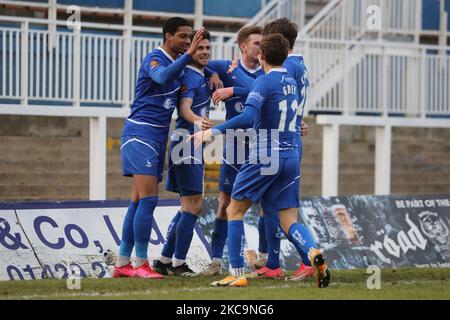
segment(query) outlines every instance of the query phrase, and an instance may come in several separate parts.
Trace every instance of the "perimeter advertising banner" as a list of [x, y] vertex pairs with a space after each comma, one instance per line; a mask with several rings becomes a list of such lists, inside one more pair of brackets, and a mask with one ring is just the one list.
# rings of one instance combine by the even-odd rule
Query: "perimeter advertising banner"
[[[299, 218], [308, 228], [314, 237], [317, 247], [324, 251], [331, 267], [337, 269], [366, 268], [369, 264], [387, 268], [407, 266], [424, 267], [450, 267], [450, 196], [377, 196], [363, 195], [363, 196], [303, 198], [299, 212]], [[253, 206], [245, 216], [245, 231], [248, 250], [258, 250], [258, 238], [257, 221], [260, 210], [259, 206]], [[284, 236], [280, 230], [281, 245], [280, 262], [283, 270], [296, 270], [299, 264], [300, 258], [294, 247]], [[215, 212], [219, 201], [215, 199], [207, 199], [204, 206], [204, 212], [199, 222], [206, 237], [210, 242], [213, 228]], [[223, 259], [227, 259], [226, 248]]]
[[[371, 264], [386, 267], [414, 266], [419, 267], [450, 267], [450, 196], [360, 196], [321, 198], [303, 198], [298, 218], [308, 226], [319, 248], [323, 249], [332, 268], [337, 269], [364, 268]], [[0, 280], [42, 279], [46, 277], [65, 278], [73, 274], [92, 277], [110, 277], [112, 256], [117, 255], [123, 219], [128, 203], [124, 201], [91, 201], [89, 202], [0, 203]], [[218, 200], [206, 198], [202, 215], [196, 226], [187, 261], [193, 270], [198, 272], [211, 261], [210, 252], [210, 243]], [[155, 211], [148, 255], [151, 260], [159, 257], [164, 241], [167, 228], [179, 208], [179, 200], [160, 200]], [[251, 207], [245, 218], [246, 246], [250, 252], [258, 250], [258, 237], [257, 222], [260, 208], [256, 205]], [[280, 231], [281, 242], [281, 267], [286, 270], [295, 270], [299, 263], [299, 255]], [[225, 247], [224, 257], [225, 269], [228, 264], [227, 248]]]
[[[127, 208], [128, 201], [97, 201], [83, 202], [77, 202], [0, 204], [0, 280], [41, 279], [47, 277], [66, 278], [72, 275], [77, 275], [93, 277], [111, 277], [111, 258], [117, 255], [123, 221]], [[148, 256], [150, 260], [157, 259], [160, 255], [164, 242], [166, 231], [173, 217], [179, 209], [179, 200], [160, 200], [154, 214], [154, 221], [151, 234]], [[194, 271], [200, 271], [203, 266], [210, 262], [208, 251], [209, 244], [204, 237], [199, 227], [196, 226], [187, 261]]]

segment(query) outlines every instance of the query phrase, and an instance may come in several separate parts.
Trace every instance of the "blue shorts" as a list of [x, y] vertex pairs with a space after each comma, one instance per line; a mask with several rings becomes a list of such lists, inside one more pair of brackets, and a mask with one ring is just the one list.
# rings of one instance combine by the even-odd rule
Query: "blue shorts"
[[[169, 146], [168, 167], [168, 173], [166, 181], [166, 190], [178, 193], [182, 196], [186, 196], [202, 194], [203, 190], [203, 179], [204, 167], [202, 159], [194, 159], [194, 156], [190, 155], [185, 156], [181, 153], [177, 155], [178, 159], [173, 159], [172, 152], [173, 148], [181, 142], [172, 141]], [[187, 161], [189, 163], [182, 163]]]
[[157, 177], [159, 182], [161, 182], [163, 177], [166, 145], [160, 142], [138, 136], [121, 136], [121, 149], [122, 173], [124, 176], [143, 175], [148, 175]]
[[219, 183], [219, 191], [224, 192], [230, 194], [232, 193], [233, 186], [235, 182], [236, 177], [242, 165], [243, 164], [232, 164], [228, 163], [225, 159], [223, 159], [222, 164], [220, 168]]
[[[220, 168], [219, 183], [219, 190], [226, 193], [231, 194], [236, 177], [239, 171], [243, 164], [242, 161], [239, 163], [236, 153], [238, 143], [236, 141], [230, 142], [227, 141], [224, 146], [223, 156], [222, 160], [222, 164]], [[249, 147], [246, 143], [245, 148], [244, 160], [247, 161], [249, 154]], [[232, 154], [230, 149], [227, 149], [227, 144], [231, 144], [229, 143], [234, 143], [234, 151]]]
[[261, 175], [261, 168], [269, 167], [270, 164], [265, 165], [260, 163], [254, 164], [247, 163], [242, 166], [237, 176], [232, 193], [232, 198], [238, 200], [249, 199], [254, 203], [262, 202], [267, 210], [278, 211], [283, 209], [296, 208], [300, 207], [299, 190], [300, 169], [299, 162], [299, 158], [295, 157], [291, 158], [283, 158], [279, 159], [279, 169], [274, 175]]

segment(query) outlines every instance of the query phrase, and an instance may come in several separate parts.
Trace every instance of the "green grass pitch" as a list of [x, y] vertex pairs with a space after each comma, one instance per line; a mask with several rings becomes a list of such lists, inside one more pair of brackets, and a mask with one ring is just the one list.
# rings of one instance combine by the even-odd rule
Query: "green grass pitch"
[[218, 288], [208, 285], [213, 281], [222, 277], [200, 277], [190, 278], [168, 277], [163, 280], [129, 279], [81, 279], [81, 290], [68, 290], [67, 281], [58, 279], [23, 281], [8, 281], [0, 282], [0, 299], [132, 299], [187, 300], [194, 299], [235, 300], [243, 299], [254, 300], [345, 299], [443, 299], [450, 300], [450, 269], [441, 269], [427, 268], [421, 269], [407, 268], [381, 269], [381, 288], [369, 290], [367, 286], [367, 280], [370, 275], [363, 269], [336, 271], [332, 271], [332, 282], [328, 288], [321, 289], [317, 288], [312, 278], [300, 282], [266, 279], [249, 279], [249, 286], [244, 288]]

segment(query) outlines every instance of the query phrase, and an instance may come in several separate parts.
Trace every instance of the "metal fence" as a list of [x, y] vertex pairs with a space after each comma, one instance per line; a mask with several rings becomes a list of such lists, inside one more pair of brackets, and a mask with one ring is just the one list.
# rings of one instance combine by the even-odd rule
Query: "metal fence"
[[407, 35], [412, 36], [418, 43], [419, 37], [422, 27], [422, 0], [333, 0], [301, 30], [300, 36], [302, 39], [306, 38], [340, 40], [356, 40], [375, 35], [381, 37], [385, 34], [390, 34]]
[[411, 44], [338, 41], [315, 41], [310, 39], [299, 43], [299, 47], [303, 47], [308, 68], [308, 73], [310, 81], [309, 100], [307, 112], [336, 112], [348, 115], [361, 114], [384, 115], [401, 115], [415, 117], [421, 117], [437, 115], [450, 116], [450, 100], [449, 96], [450, 84], [450, 51], [448, 47], [427, 46]]
[[[395, 114], [420, 117], [428, 115], [450, 115], [449, 47], [425, 46], [414, 42], [404, 43], [366, 39], [352, 36], [351, 30], [365, 31], [361, 18], [363, 5], [377, 4], [384, 8], [388, 6], [394, 8], [383, 26], [384, 31], [396, 29], [415, 32], [420, 20], [412, 19], [413, 12], [417, 7], [418, 1], [345, 0], [333, 0], [305, 28], [309, 33], [298, 41], [296, 49], [303, 54], [308, 67], [311, 86], [308, 95], [307, 112], [336, 112], [349, 115], [363, 113], [390, 115]], [[0, 104], [19, 105], [39, 104], [46, 105], [119, 107], [128, 108], [133, 99], [136, 78], [142, 59], [161, 44], [160, 29], [131, 26], [84, 23], [81, 29], [68, 29], [64, 21], [10, 17], [0, 17]], [[213, 40], [211, 44], [213, 59], [232, 59], [240, 53], [234, 42], [235, 33], [212, 32]], [[270, 21], [270, 12], [275, 12], [276, 18], [296, 1], [272, 1], [268, 13], [261, 15]], [[400, 12], [410, 19], [400, 18]]]
[[[136, 78], [142, 59], [150, 52], [162, 44], [159, 28], [133, 28], [131, 37], [122, 34], [125, 27], [97, 24], [90, 24], [80, 30], [70, 30], [65, 27], [65, 22], [32, 19], [0, 17], [0, 22], [7, 22], [12, 26], [0, 27], [0, 98], [3, 102], [23, 105], [45, 103], [55, 105], [95, 105], [128, 107], [133, 100]], [[235, 34], [220, 32], [212, 32], [212, 58], [219, 59], [226, 57], [230, 59], [237, 55], [238, 49], [233, 45], [224, 43]], [[56, 24], [61, 30], [51, 31], [50, 24]]]

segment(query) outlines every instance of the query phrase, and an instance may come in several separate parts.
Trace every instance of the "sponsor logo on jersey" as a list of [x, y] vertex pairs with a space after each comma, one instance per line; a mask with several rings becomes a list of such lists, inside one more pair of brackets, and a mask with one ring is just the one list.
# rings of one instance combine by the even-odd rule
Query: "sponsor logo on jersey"
[[173, 100], [174, 99], [168, 98], [164, 100], [163, 107], [168, 110], [175, 108], [175, 104]]
[[153, 68], [159, 66], [159, 62], [156, 60], [152, 60], [150, 63], [151, 68]]
[[248, 97], [250, 98], [250, 97], [254, 98], [260, 102], [263, 102], [264, 100], [264, 99], [260, 93], [261, 92], [257, 92], [254, 91], [250, 92], [250, 93]]
[[234, 106], [236, 112], [240, 113], [242, 112], [244, 108], [244, 104], [241, 102], [236, 102]]

